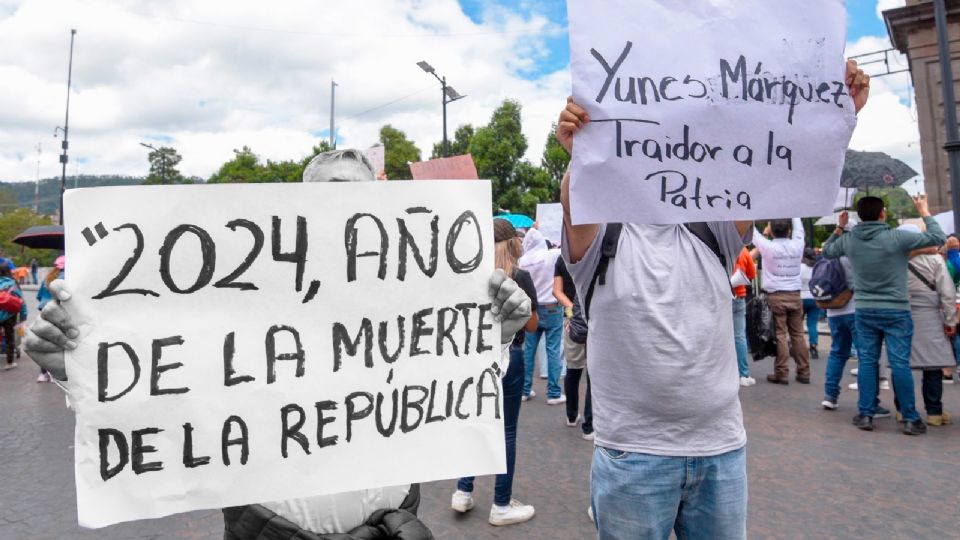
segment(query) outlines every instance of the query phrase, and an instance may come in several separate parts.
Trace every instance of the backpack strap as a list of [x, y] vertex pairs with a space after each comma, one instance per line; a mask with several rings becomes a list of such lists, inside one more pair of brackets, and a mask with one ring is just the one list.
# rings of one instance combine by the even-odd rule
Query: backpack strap
[[936, 286], [927, 278], [921, 274], [918, 268], [911, 263], [908, 263], [908, 268], [911, 273], [915, 276], [925, 285], [933, 292], [937, 292]]
[[595, 288], [598, 282], [601, 285], [605, 285], [606, 279], [606, 275], [610, 260], [615, 257], [618, 249], [619, 240], [623, 227], [622, 223], [611, 223], [606, 225], [605, 233], [602, 240], [600, 258], [584, 299], [583, 311], [585, 320], [589, 320], [591, 303]]
[[726, 257], [722, 252], [718, 241], [714, 233], [705, 222], [693, 222], [684, 224], [686, 228], [707, 246], [717, 257], [722, 266], [726, 269], [727, 265]]

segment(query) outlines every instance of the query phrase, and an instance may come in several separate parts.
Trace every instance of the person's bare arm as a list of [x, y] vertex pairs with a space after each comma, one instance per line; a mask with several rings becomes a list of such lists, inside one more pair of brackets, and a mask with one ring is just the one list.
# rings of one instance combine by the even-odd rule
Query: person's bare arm
[[553, 293], [558, 302], [566, 309], [571, 309], [573, 306], [573, 302], [564, 294], [563, 287], [563, 279], [555, 275], [553, 283]]
[[[583, 257], [599, 231], [599, 225], [593, 224], [573, 226], [570, 215], [570, 197], [569, 193], [570, 175], [569, 169], [564, 176], [561, 187], [561, 199], [564, 215], [564, 227], [566, 235], [567, 247], [571, 262], [576, 263]], [[572, 97], [568, 97], [567, 104], [559, 118], [556, 135], [562, 146], [572, 155], [574, 134], [589, 122], [589, 117], [584, 109], [583, 109], [573, 101]]]

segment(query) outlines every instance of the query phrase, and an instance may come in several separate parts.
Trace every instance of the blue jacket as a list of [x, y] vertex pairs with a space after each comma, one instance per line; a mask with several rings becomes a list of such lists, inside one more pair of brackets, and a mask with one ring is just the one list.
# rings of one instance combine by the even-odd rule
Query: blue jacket
[[[15, 295], [22, 299], [24, 298], [17, 283], [11, 278], [2, 277], [4, 278], [0, 278], [0, 290], [10, 290]], [[15, 316], [15, 314], [10, 312], [0, 311], [0, 324]], [[27, 309], [25, 300], [22, 304], [19, 315], [21, 321], [26, 321], [27, 317]]]

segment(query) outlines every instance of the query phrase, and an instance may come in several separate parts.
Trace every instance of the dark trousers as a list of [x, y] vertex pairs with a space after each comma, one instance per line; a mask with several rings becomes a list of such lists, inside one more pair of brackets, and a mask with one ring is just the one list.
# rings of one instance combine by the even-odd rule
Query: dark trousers
[[[511, 346], [509, 366], [502, 380], [505, 446], [507, 467], [507, 473], [496, 475], [494, 501], [494, 505], [508, 506], [512, 497], [512, 487], [515, 467], [517, 426], [523, 392], [524, 378], [524, 363], [523, 348], [518, 346]], [[457, 489], [466, 492], [473, 492], [474, 477], [465, 477], [458, 480]]]
[[[566, 415], [568, 420], [572, 422], [576, 420], [579, 412], [579, 387], [580, 381], [585, 369], [574, 369], [568, 368], [564, 383], [564, 391], [567, 397], [566, 406]], [[593, 432], [592, 423], [592, 414], [591, 387], [589, 373], [586, 373], [586, 390], [583, 414], [583, 423], [581, 428], [584, 434], [588, 434]]]
[[4, 342], [6, 349], [6, 357], [8, 365], [14, 363], [16, 344], [16, 331], [15, 327], [17, 323], [17, 316], [13, 315], [1, 323], [2, 325]]
[[[943, 411], [942, 397], [943, 393], [943, 373], [942, 369], [923, 370], [921, 390], [924, 405], [927, 415], [941, 415]], [[895, 393], [895, 403], [898, 411], [901, 407]]]

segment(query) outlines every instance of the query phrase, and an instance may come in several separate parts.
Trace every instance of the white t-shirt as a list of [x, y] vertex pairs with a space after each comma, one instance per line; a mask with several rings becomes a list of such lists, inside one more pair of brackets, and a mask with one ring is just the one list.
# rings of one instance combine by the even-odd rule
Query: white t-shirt
[[754, 233], [753, 242], [760, 251], [762, 258], [762, 287], [764, 291], [771, 292], [789, 291], [801, 291], [801, 263], [804, 247], [804, 229], [800, 218], [793, 218], [793, 235], [790, 239], [782, 238], [769, 240], [758, 233]]
[[801, 286], [800, 293], [803, 300], [809, 299], [813, 301], [814, 297], [810, 290], [809, 285], [810, 280], [812, 277], [813, 268], [805, 264], [801, 263], [800, 268]]
[[549, 249], [545, 239], [538, 229], [530, 229], [523, 241], [524, 253], [518, 262], [519, 266], [530, 274], [537, 291], [537, 300], [539, 305], [554, 304], [558, 301], [553, 293], [553, 288], [556, 262], [560, 255], [560, 249]]
[[[709, 223], [728, 264], [724, 269], [715, 253], [682, 225], [624, 225], [616, 256], [610, 261], [605, 285], [596, 285], [589, 313], [588, 364], [591, 380], [596, 444], [621, 451], [667, 456], [701, 457], [718, 455], [742, 448], [746, 442], [739, 399], [739, 379], [733, 335], [732, 296], [728, 277], [744, 243], [733, 223]], [[605, 226], [603, 226], [580, 262], [572, 263], [564, 241], [564, 259], [579, 291], [587, 291], [600, 258], [600, 252]]]

